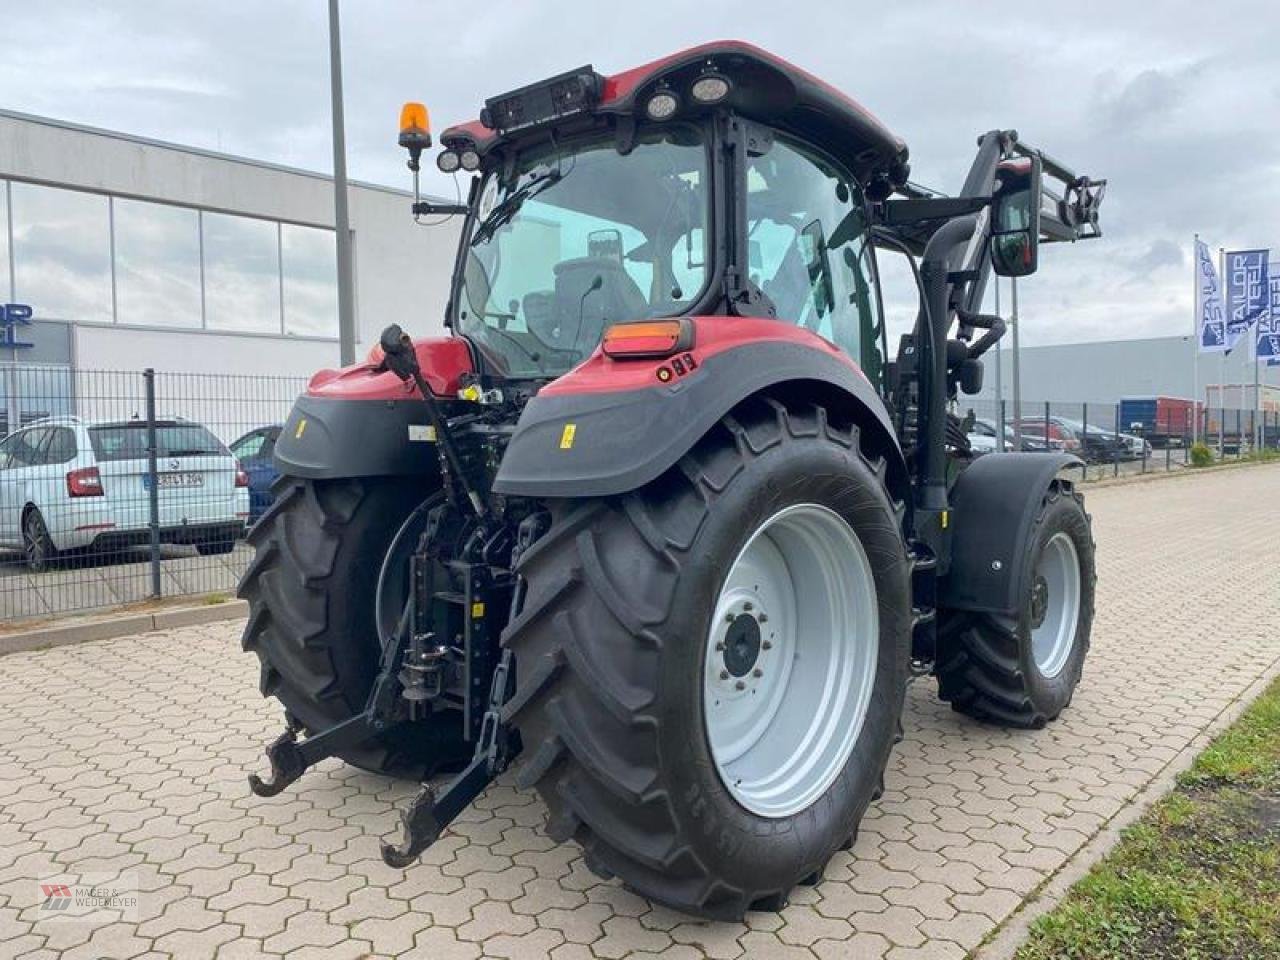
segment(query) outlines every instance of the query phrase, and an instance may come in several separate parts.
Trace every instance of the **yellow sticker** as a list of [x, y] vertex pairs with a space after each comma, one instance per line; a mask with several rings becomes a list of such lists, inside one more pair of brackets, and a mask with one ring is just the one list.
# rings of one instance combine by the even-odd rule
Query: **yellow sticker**
[[947, 529], [949, 522], [949, 511], [943, 511], [941, 514], [941, 525], [942, 529]]
[[295, 439], [300, 439], [304, 433], [307, 423], [306, 418], [300, 418], [295, 431]]
[[566, 423], [563, 429], [559, 445], [560, 449], [565, 450], [571, 449], [574, 443], [576, 432], [576, 423]]
[[472, 604], [471, 613], [472, 619], [478, 619], [483, 617], [485, 613], [485, 603], [477, 601]]

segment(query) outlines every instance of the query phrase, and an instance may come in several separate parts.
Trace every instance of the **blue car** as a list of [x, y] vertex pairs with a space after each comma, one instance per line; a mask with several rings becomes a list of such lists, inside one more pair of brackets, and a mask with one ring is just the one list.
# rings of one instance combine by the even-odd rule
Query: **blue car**
[[249, 493], [250, 501], [249, 524], [256, 522], [273, 500], [271, 488], [278, 476], [273, 460], [274, 447], [283, 425], [276, 424], [257, 428], [245, 434], [232, 443], [229, 449], [249, 478]]

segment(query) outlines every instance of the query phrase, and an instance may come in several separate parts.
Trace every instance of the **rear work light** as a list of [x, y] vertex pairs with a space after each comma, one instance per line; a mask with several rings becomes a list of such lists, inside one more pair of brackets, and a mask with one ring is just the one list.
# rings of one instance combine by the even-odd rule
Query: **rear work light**
[[666, 357], [676, 352], [693, 348], [694, 326], [687, 318], [670, 320], [629, 322], [613, 325], [605, 333], [602, 344], [603, 353], [614, 359], [637, 359]]
[[66, 478], [66, 483], [69, 496], [76, 497], [102, 496], [104, 492], [98, 468], [93, 466], [74, 470], [67, 473]]

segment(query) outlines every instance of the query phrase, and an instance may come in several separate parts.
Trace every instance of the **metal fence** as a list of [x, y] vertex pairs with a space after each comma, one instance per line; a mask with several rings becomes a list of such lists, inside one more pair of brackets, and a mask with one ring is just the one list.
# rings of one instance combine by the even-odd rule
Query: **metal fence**
[[268, 504], [274, 472], [271, 456], [278, 429], [305, 383], [305, 378], [77, 369], [12, 365], [0, 369], [4, 386], [3, 439], [0, 443], [0, 620], [48, 616], [174, 596], [232, 593], [251, 556], [242, 535]]
[[1014, 413], [1011, 402], [979, 399], [960, 403], [957, 414], [975, 452], [1063, 450], [1078, 455], [1085, 462], [1084, 479], [1093, 480], [1128, 474], [1181, 470], [1193, 465], [1192, 446], [1202, 443], [1213, 462], [1236, 461], [1280, 450], [1280, 409], [1255, 410], [1219, 407], [1163, 411], [1142, 421], [1126, 420], [1121, 403], [1105, 401], [1022, 401], [1020, 415]]
[[[172, 596], [232, 593], [251, 556], [242, 534], [270, 503], [275, 438], [296, 396], [304, 390], [305, 378], [79, 369], [22, 364], [1, 366], [0, 443], [0, 621], [62, 614]], [[1280, 411], [1209, 410], [1170, 424], [1166, 416], [1155, 431], [1120, 422], [1120, 405], [1107, 402], [1024, 402], [1017, 422], [1009, 405], [974, 399], [957, 410], [974, 449], [998, 451], [1002, 424], [1005, 449], [1066, 449], [1086, 459], [1086, 478], [1186, 468], [1195, 439], [1206, 443], [1216, 458], [1233, 459], [1280, 447]]]

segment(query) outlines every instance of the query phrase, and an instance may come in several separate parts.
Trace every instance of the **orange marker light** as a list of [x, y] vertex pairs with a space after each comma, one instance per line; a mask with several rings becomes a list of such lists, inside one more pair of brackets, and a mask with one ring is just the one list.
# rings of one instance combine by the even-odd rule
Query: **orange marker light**
[[613, 325], [605, 333], [602, 344], [603, 353], [616, 359], [664, 357], [678, 350], [691, 348], [693, 339], [693, 328], [690, 322], [681, 318], [671, 320], [634, 322]]

